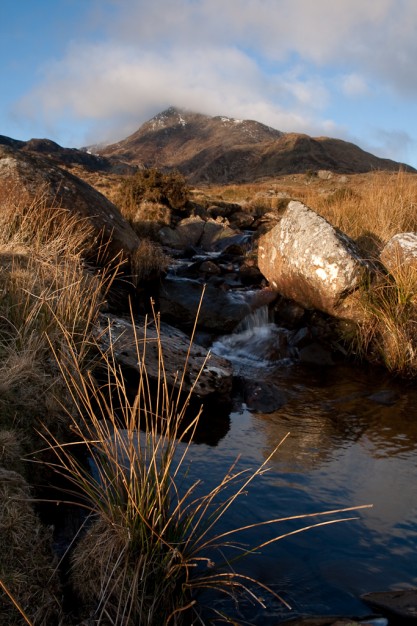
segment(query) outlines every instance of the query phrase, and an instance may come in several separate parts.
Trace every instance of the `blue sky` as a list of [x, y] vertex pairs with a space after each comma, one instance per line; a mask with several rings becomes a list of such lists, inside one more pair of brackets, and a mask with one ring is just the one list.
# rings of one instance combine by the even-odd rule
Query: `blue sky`
[[65, 146], [76, 147], [92, 143], [122, 139], [155, 114], [172, 105], [210, 114], [257, 120], [284, 131], [304, 132], [314, 136], [331, 136], [349, 140], [374, 153], [417, 166], [417, 4], [416, 0], [183, 0], [2, 0], [0, 4], [0, 81], [0, 133], [20, 140], [45, 136]]

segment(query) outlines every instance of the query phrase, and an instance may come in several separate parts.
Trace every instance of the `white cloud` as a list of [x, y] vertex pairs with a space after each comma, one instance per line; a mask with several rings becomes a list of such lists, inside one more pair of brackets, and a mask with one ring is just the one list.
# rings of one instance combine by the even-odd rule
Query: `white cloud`
[[360, 0], [234, 0], [165, 0], [122, 0], [117, 3], [122, 8], [117, 19], [108, 28], [109, 37], [135, 45], [138, 41], [147, 46], [162, 45], [168, 50], [173, 46], [184, 45], [190, 50], [208, 44], [226, 46], [233, 42], [238, 46], [254, 49], [273, 61], [285, 61], [294, 51], [304, 59], [319, 64], [333, 64], [341, 61], [361, 66], [364, 71], [376, 74], [398, 89], [417, 89], [417, 78], [414, 69], [417, 47], [416, 29], [417, 25], [417, 3], [413, 0], [379, 0], [373, 3]]
[[19, 106], [25, 112], [37, 110], [50, 125], [64, 116], [75, 121], [88, 122], [96, 138], [119, 138], [132, 131], [153, 114], [171, 104], [209, 113], [256, 119], [280, 129], [327, 135], [341, 128], [336, 120], [330, 119], [326, 110], [335, 96], [332, 90], [336, 76], [344, 75], [338, 86], [345, 95], [366, 97], [376, 83], [406, 98], [417, 92], [417, 73], [413, 70], [417, 53], [417, 3], [413, 0], [379, 0], [375, 2], [354, 0], [188, 0], [100, 0], [93, 25], [102, 35], [96, 44], [75, 38], [64, 57], [42, 68], [42, 79]]
[[369, 95], [370, 91], [369, 87], [365, 79], [360, 75], [356, 73], [352, 73], [342, 77], [341, 82], [341, 87], [342, 93], [349, 97], [353, 97], [354, 98]]
[[108, 138], [119, 138], [116, 133], [123, 119], [123, 129], [135, 130], [139, 123], [168, 105], [182, 106], [210, 114], [225, 114], [241, 118], [252, 118], [284, 130], [304, 131], [320, 125], [312, 113], [323, 106], [328, 94], [318, 78], [303, 79], [297, 72], [267, 77], [257, 63], [244, 52], [232, 47], [207, 47], [190, 52], [180, 46], [167, 55], [156, 50], [144, 50], [112, 44], [74, 46], [69, 50], [65, 61], [52, 63], [45, 70], [43, 82], [20, 104], [23, 111], [39, 109], [48, 120], [58, 119], [64, 111], [74, 118], [82, 120], [106, 121], [108, 128]]

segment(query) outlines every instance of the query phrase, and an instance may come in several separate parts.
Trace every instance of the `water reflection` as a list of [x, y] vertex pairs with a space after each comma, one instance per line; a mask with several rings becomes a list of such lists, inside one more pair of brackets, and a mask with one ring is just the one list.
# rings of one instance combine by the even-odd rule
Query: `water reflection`
[[[364, 615], [370, 610], [359, 601], [360, 594], [383, 589], [417, 586], [417, 569], [414, 564], [417, 541], [417, 394], [413, 388], [375, 373], [345, 366], [322, 370], [291, 365], [276, 369], [266, 368], [262, 370], [263, 381], [270, 379], [288, 393], [288, 402], [274, 413], [252, 414], [243, 406], [231, 414], [231, 430], [210, 453], [210, 480], [217, 478], [237, 455], [243, 467], [254, 467], [261, 464], [287, 432], [291, 434], [271, 461], [271, 471], [254, 485], [243, 503], [231, 511], [231, 526], [287, 515], [372, 503], [374, 508], [358, 513], [358, 520], [314, 530], [288, 538], [270, 546], [262, 555], [248, 561], [248, 573], [275, 587], [301, 613], [339, 613]], [[273, 602], [268, 611], [251, 617], [255, 624], [273, 624], [289, 615]], [[280, 525], [279, 532], [289, 532], [297, 526], [294, 521]], [[244, 537], [250, 543], [259, 543], [259, 530]], [[278, 529], [262, 528], [261, 539], [271, 537]], [[196, 459], [195, 471], [203, 470], [204, 461]], [[205, 454], [201, 446], [197, 457]]]

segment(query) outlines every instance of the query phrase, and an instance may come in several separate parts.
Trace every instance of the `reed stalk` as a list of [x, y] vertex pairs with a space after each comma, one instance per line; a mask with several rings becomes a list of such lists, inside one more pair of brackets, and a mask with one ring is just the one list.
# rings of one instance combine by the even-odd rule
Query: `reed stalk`
[[[101, 374], [99, 383], [92, 372], [84, 372], [78, 365], [77, 348], [68, 333], [65, 353], [56, 355], [77, 412], [70, 416], [76, 442], [64, 445], [50, 434], [47, 441], [56, 454], [55, 470], [64, 473], [71, 485], [66, 498], [75, 498], [88, 512], [85, 531], [72, 554], [72, 581], [85, 611], [95, 619], [94, 623], [132, 626], [139, 623], [152, 625], [202, 623], [199, 600], [202, 589], [212, 589], [234, 596], [242, 594], [264, 607], [263, 601], [255, 588], [265, 591], [265, 586], [233, 569], [229, 557], [225, 560], [224, 551], [235, 551], [237, 558], [269, 544], [244, 549], [237, 539], [238, 534], [258, 524], [249, 525], [231, 532], [218, 532], [219, 522], [256, 479], [267, 471], [268, 464], [282, 441], [260, 467], [252, 471], [239, 469], [236, 461], [217, 486], [201, 495], [204, 486], [199, 478], [184, 488], [185, 480], [189, 470], [189, 451], [200, 413], [189, 419], [187, 411], [194, 388], [184, 395], [182, 384], [188, 368], [188, 356], [177, 374], [177, 387], [168, 385], [164, 361], [163, 337], [159, 330], [159, 316], [154, 312], [153, 318], [146, 321], [143, 339], [136, 338], [135, 347], [140, 372], [136, 391], [132, 394], [117, 360], [117, 339], [104, 352], [97, 343]], [[151, 341], [157, 341], [159, 360], [159, 375], [156, 387], [151, 383], [147, 371], [147, 350]], [[146, 328], [151, 324], [157, 327], [157, 339], [147, 337]], [[345, 518], [311, 524], [308, 528], [346, 520]], [[296, 517], [285, 517], [264, 523], [275, 524]], [[277, 541], [288, 535], [278, 535], [271, 541]], [[333, 511], [314, 515], [328, 515], [338, 513]]]

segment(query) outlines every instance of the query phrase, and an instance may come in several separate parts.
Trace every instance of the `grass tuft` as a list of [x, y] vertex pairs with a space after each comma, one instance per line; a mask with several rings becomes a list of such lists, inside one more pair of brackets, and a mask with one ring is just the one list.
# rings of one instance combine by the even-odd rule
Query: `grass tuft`
[[[265, 591], [264, 586], [232, 569], [222, 553], [235, 550], [238, 558], [262, 546], [246, 550], [234, 537], [251, 526], [224, 533], [217, 532], [219, 522], [255, 479], [264, 473], [273, 454], [256, 470], [241, 470], [235, 463], [216, 487], [204, 494], [199, 478], [184, 488], [189, 469], [188, 454], [200, 414], [189, 421], [186, 414], [193, 390], [184, 398], [181, 387], [174, 392], [167, 382], [163, 352], [163, 338], [159, 331], [156, 339], [147, 338], [146, 329], [150, 323], [159, 329], [159, 317], [155, 314], [153, 320], [146, 322], [144, 337], [136, 340], [137, 359], [141, 372], [137, 388], [132, 395], [117, 361], [117, 346], [111, 342], [109, 349], [100, 354], [106, 377], [98, 383], [91, 372], [84, 373], [78, 366], [77, 349], [69, 334], [65, 354], [58, 354], [62, 372], [78, 411], [69, 416], [77, 441], [70, 445], [63, 445], [50, 434], [48, 440], [56, 455], [55, 470], [64, 473], [72, 485], [68, 498], [76, 496], [88, 512], [85, 533], [77, 544], [72, 557], [72, 581], [85, 615], [90, 615], [97, 624], [114, 624], [126, 626], [193, 623], [201, 619], [198, 598], [203, 589], [213, 589], [235, 597], [242, 594], [263, 606], [263, 601], [253, 588]], [[156, 390], [151, 387], [147, 372], [147, 351], [151, 341], [157, 343], [159, 358], [159, 381]], [[188, 357], [177, 375], [180, 382], [187, 375]], [[281, 518], [267, 523], [280, 523]], [[317, 522], [318, 526], [331, 522]], [[85, 454], [90, 464], [85, 465]], [[285, 536], [278, 535], [274, 542]]]

